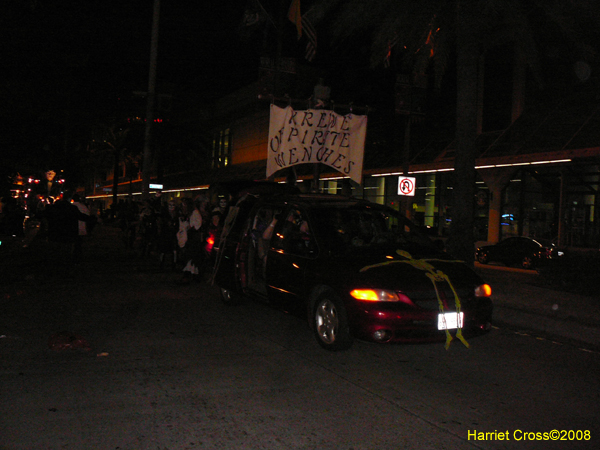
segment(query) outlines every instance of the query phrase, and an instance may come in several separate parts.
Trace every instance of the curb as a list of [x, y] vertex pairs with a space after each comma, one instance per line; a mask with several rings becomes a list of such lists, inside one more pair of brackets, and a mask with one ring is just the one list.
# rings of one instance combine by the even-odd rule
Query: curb
[[496, 304], [494, 308], [494, 324], [513, 329], [517, 328], [523, 330], [541, 334], [545, 337], [556, 339], [558, 341], [565, 340], [574, 345], [581, 346], [591, 347], [595, 350], [600, 351], [600, 327], [591, 325], [584, 324], [572, 319], [563, 319], [545, 316], [514, 308], [502, 306]]

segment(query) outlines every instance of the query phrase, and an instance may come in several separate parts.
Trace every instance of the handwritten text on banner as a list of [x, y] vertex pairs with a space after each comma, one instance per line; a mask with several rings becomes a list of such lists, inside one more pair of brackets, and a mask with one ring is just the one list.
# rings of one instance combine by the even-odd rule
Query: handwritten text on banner
[[271, 104], [267, 166], [267, 178], [281, 169], [299, 164], [312, 163], [323, 163], [349, 177], [357, 183], [362, 184], [362, 175], [364, 148], [367, 124], [367, 116], [350, 114], [343, 116], [328, 110], [295, 110], [290, 107], [281, 108]]

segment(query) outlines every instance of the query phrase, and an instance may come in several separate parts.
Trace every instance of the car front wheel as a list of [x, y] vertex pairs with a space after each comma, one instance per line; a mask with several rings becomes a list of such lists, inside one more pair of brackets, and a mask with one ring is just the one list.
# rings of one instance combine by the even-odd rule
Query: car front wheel
[[483, 264], [487, 264], [489, 260], [488, 257], [487, 253], [482, 253], [484, 252], [477, 254], [477, 259], [479, 263]]
[[320, 296], [316, 302], [313, 312], [313, 329], [318, 343], [324, 348], [331, 351], [337, 351], [349, 349], [353, 342], [349, 329], [348, 321], [343, 303], [339, 298], [330, 292], [326, 292]]

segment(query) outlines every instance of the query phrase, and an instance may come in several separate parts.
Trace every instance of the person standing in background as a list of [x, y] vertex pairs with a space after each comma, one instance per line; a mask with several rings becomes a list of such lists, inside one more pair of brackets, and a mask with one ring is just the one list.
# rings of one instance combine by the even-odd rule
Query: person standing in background
[[71, 202], [72, 198], [72, 192], [66, 191], [61, 198], [47, 207], [44, 212], [48, 227], [47, 238], [51, 248], [53, 259], [57, 257], [59, 262], [68, 265], [72, 265], [75, 261], [75, 246], [79, 236], [79, 220], [86, 221], [89, 216], [81, 213], [77, 207]]
[[90, 211], [86, 204], [82, 200], [78, 194], [74, 194], [72, 200], [72, 204], [76, 206], [80, 213], [86, 216], [86, 220], [82, 220], [82, 216], [79, 217], [78, 224], [78, 235], [75, 241], [74, 246], [73, 255], [76, 262], [80, 261], [82, 254], [83, 241], [88, 234], [88, 224], [90, 220]]
[[180, 224], [178, 235], [179, 245], [183, 252], [183, 260], [185, 263], [183, 270], [183, 275], [182, 284], [187, 284], [193, 280], [198, 280], [199, 276], [202, 256], [201, 249], [202, 238], [201, 240], [202, 216], [198, 207], [191, 198], [184, 198], [182, 201], [182, 213], [178, 223]]

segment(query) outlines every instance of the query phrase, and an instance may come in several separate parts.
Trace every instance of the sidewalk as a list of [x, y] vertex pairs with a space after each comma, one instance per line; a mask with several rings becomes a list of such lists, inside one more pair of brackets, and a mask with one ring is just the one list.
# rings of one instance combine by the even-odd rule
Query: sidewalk
[[[488, 265], [483, 266], [476, 263], [476, 270], [481, 273], [492, 286], [493, 292], [492, 296], [494, 303], [494, 325], [501, 327], [505, 327], [524, 332], [528, 332], [552, 339], [568, 342], [600, 350], [600, 297], [585, 296], [541, 287], [526, 281], [522, 269], [512, 269], [501, 266]], [[528, 274], [530, 279], [536, 275]]]

